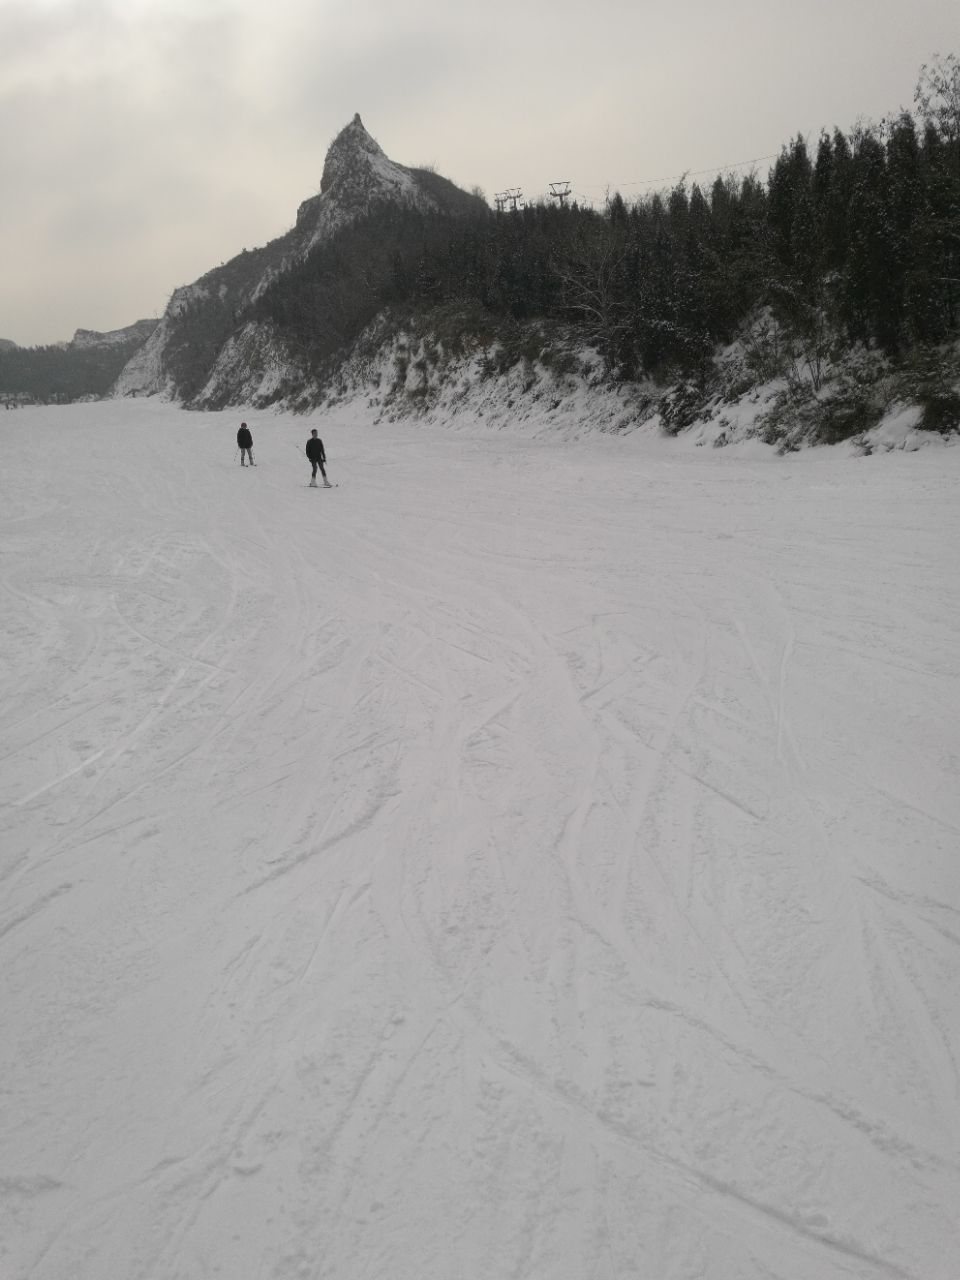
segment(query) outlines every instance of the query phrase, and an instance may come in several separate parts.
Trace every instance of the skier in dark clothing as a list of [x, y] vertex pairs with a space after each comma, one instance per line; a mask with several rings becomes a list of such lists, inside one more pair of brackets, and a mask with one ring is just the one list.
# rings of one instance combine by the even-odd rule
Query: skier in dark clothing
[[246, 466], [245, 456], [249, 458], [250, 466], [254, 465], [252, 454], [252, 450], [253, 440], [252, 435], [245, 422], [240, 425], [237, 435], [237, 443], [241, 452], [241, 466]]
[[316, 476], [318, 469], [323, 477], [325, 487], [331, 487], [325, 471], [325, 453], [322, 441], [318, 436], [317, 430], [313, 428], [311, 438], [307, 441], [305, 452], [312, 465], [312, 476], [309, 487], [317, 487]]

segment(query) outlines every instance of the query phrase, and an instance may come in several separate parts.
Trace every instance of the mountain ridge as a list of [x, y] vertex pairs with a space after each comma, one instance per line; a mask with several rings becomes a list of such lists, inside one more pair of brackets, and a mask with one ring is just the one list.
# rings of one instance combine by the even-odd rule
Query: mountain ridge
[[248, 358], [268, 363], [278, 355], [268, 333], [261, 334], [262, 342], [253, 341], [248, 320], [241, 314], [283, 274], [306, 259], [313, 250], [380, 202], [425, 212], [457, 213], [483, 202], [431, 171], [404, 166], [390, 159], [366, 129], [358, 112], [333, 140], [326, 154], [319, 192], [299, 203], [294, 226], [262, 247], [244, 252], [174, 291], [157, 328], [123, 368], [110, 393], [117, 396], [158, 394], [199, 405], [224, 392], [215, 373], [222, 358], [229, 362], [237, 340], [245, 333]]
[[159, 317], [139, 319], [129, 325], [110, 331], [97, 331], [84, 328], [76, 329], [73, 337], [67, 345], [75, 349], [106, 346], [119, 346], [137, 340], [144, 343], [158, 326]]

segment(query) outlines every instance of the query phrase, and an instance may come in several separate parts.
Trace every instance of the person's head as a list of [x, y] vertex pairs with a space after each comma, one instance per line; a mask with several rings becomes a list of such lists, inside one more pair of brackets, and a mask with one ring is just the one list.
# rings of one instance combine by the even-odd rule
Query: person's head
[[317, 437], [318, 433], [317, 429], [313, 429], [312, 431], [312, 435], [313, 437]]
[[247, 426], [248, 425], [244, 422], [241, 423], [241, 428], [244, 428], [244, 430]]

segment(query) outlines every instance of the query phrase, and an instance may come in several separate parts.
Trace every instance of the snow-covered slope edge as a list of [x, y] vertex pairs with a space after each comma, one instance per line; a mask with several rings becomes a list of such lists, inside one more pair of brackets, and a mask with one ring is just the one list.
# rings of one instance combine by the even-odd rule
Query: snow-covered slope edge
[[[497, 430], [518, 428], [529, 434], [571, 439], [597, 432], [613, 434], [628, 434], [651, 420], [656, 392], [650, 385], [616, 384], [605, 377], [599, 353], [587, 347], [568, 347], [559, 352], [541, 334], [529, 333], [528, 355], [519, 355], [501, 342], [466, 344], [455, 349], [411, 324], [382, 337], [380, 344], [371, 351], [368, 335], [331, 380], [320, 403], [333, 411], [347, 402], [362, 402], [375, 421], [413, 420], [466, 428], [481, 424]], [[307, 400], [294, 398], [289, 407], [307, 408]]]
[[[620, 382], [609, 378], [599, 352], [578, 344], [573, 335], [531, 326], [494, 340], [469, 339], [444, 317], [434, 324], [430, 317], [411, 318], [399, 325], [382, 316], [357, 342], [347, 358], [321, 376], [311, 373], [278, 333], [252, 324], [225, 348], [199, 400], [207, 406], [274, 404], [293, 411], [361, 406], [374, 421], [412, 420], [465, 428], [479, 424], [571, 439], [598, 432], [623, 435], [642, 429], [678, 437], [695, 446], [719, 448], [755, 440], [784, 452], [815, 443], [844, 444], [846, 450], [860, 453], [956, 442], [956, 433], [948, 426], [938, 431], [924, 421], [923, 388], [865, 353], [853, 352], [824, 372], [818, 393], [814, 395], [792, 371], [752, 370], [749, 334], [716, 354], [713, 376], [702, 385]], [[863, 414], [845, 434], [835, 423], [842, 410]]]

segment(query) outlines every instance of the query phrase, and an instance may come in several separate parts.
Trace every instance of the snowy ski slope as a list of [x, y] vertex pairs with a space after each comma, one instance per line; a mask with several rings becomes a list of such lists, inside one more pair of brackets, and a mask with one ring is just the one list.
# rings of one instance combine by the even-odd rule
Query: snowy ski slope
[[[828, 449], [781, 459], [760, 448], [716, 451], [645, 437], [562, 442], [542, 436], [252, 415], [257, 470], [235, 465], [236, 414], [188, 415], [165, 404], [127, 401], [0, 414], [0, 1274], [7, 1280], [873, 1280], [957, 1280], [960, 1249], [960, 448], [856, 459]], [[340, 489], [311, 491], [302, 441], [317, 424]]]

